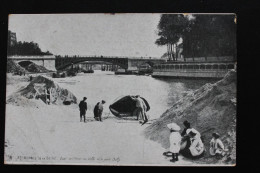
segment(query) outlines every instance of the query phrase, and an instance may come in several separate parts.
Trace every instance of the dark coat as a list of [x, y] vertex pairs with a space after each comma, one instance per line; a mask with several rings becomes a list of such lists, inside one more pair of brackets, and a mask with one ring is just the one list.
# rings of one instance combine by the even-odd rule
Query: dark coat
[[87, 110], [87, 103], [82, 100], [79, 105], [80, 112], [86, 112]]
[[94, 110], [94, 117], [98, 117], [98, 106], [100, 102], [99, 102], [95, 105]]

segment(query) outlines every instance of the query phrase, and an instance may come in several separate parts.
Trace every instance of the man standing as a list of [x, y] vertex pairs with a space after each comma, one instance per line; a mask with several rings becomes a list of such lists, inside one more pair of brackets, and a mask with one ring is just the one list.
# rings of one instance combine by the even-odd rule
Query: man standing
[[140, 113], [142, 117], [142, 118], [144, 122], [143, 123], [147, 122], [148, 120], [146, 116], [145, 110], [146, 112], [146, 106], [144, 102], [140, 96], [138, 95], [134, 96], [136, 97], [131, 97], [135, 102], [136, 100], [136, 108], [134, 112], [136, 113], [137, 119], [138, 120]]
[[97, 121], [101, 121], [102, 123], [102, 116], [103, 110], [103, 106], [106, 102], [103, 100], [102, 99], [101, 104], [99, 101], [97, 112]]
[[84, 118], [84, 122], [86, 122], [85, 119], [85, 117], [87, 109], [87, 103], [85, 102], [87, 99], [85, 96], [82, 101], [81, 101], [79, 105], [80, 113], [80, 123], [82, 120], [82, 116]]

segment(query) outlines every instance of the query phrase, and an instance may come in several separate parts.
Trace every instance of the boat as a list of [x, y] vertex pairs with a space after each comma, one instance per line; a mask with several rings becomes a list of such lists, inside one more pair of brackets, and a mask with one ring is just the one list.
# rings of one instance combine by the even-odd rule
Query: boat
[[115, 71], [115, 75], [132, 75], [134, 73], [131, 71], [127, 71], [123, 72], [119, 71]]
[[232, 61], [223, 61], [217, 60], [219, 61], [214, 60], [216, 61], [199, 61], [179, 62], [168, 62], [154, 65], [153, 70], [152, 77], [158, 78], [161, 77], [183, 78], [207, 78], [220, 79], [224, 77], [228, 71], [229, 71], [236, 68], [236, 62]]
[[94, 73], [94, 70], [90, 69], [88, 70], [83, 70], [84, 73]]
[[138, 75], [151, 75], [153, 72], [153, 70], [150, 65], [146, 64], [139, 66], [138, 71]]
[[[132, 99], [130, 95], [119, 98], [119, 99], [114, 102], [114, 103], [109, 106], [109, 108], [112, 114], [119, 118], [126, 117], [132, 117], [133, 115], [133, 113], [136, 108], [136, 102], [133, 100]], [[142, 96], [141, 98], [145, 103], [148, 111], [150, 110], [150, 106], [146, 99], [145, 100]]]
[[64, 73], [60, 73], [56, 72], [58, 73], [53, 73], [52, 76], [52, 78], [65, 78], [66, 76], [67, 75], [63, 72]]

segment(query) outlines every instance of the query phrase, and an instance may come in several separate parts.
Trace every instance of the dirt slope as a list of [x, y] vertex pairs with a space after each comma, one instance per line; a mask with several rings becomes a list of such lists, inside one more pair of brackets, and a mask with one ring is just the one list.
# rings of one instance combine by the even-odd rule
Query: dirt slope
[[30, 72], [48, 72], [50, 71], [43, 66], [38, 65], [34, 63], [32, 63], [25, 67], [26, 70]]
[[217, 161], [213, 158], [209, 156], [207, 151], [206, 156], [198, 161], [211, 163], [216, 162], [235, 163], [236, 157], [236, 96], [237, 88], [236, 90], [237, 73], [233, 70], [228, 73], [223, 79], [219, 81], [214, 84], [207, 84], [195, 91], [189, 94], [177, 102], [169, 109], [164, 113], [163, 113], [159, 119], [149, 126], [144, 130], [144, 134], [147, 138], [161, 143], [164, 148], [169, 148], [169, 131], [166, 126], [168, 123], [175, 122], [180, 125], [182, 129], [184, 128], [183, 124], [182, 124], [184, 120], [188, 120], [194, 128], [198, 130], [202, 135], [203, 140], [207, 150], [208, 152], [209, 143], [210, 139], [212, 138], [211, 134], [214, 132], [219, 132], [224, 143], [226, 148], [229, 150], [227, 156], [222, 159]]

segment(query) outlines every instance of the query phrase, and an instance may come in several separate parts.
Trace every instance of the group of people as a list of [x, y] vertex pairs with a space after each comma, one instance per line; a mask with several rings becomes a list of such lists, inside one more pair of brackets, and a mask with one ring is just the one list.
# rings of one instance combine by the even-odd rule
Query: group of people
[[[102, 101], [97, 103], [94, 108], [94, 119], [97, 121], [103, 122], [102, 121], [103, 105], [106, 103], [103, 99]], [[87, 101], [86, 103], [87, 97], [83, 97], [83, 100], [79, 103], [80, 117], [80, 122], [86, 122], [86, 112], [88, 108], [87, 107]]]
[[133, 112], [133, 116], [136, 116], [138, 121], [139, 119], [143, 120], [139, 122], [145, 124], [148, 120], [146, 113], [147, 109], [146, 105], [142, 98], [141, 99], [140, 95], [135, 95], [137, 96], [132, 97], [134, 96], [131, 97], [133, 101], [134, 100], [136, 103], [136, 108]]
[[[166, 156], [169, 156], [170, 153], [172, 157], [173, 158], [169, 161], [174, 162], [178, 161], [178, 157], [179, 153], [186, 157], [194, 159], [196, 158], [200, 158], [204, 155], [205, 151], [205, 147], [201, 139], [201, 135], [198, 131], [191, 127], [190, 123], [188, 121], [184, 121], [183, 124], [185, 128], [184, 129], [181, 133], [179, 132], [181, 128], [175, 123], [171, 123], [166, 126], [170, 129], [171, 134], [169, 138], [170, 144], [170, 146], [169, 151], [162, 153]], [[210, 153], [211, 155], [215, 155], [219, 157], [224, 156], [226, 150], [225, 150], [223, 142], [220, 140], [220, 136], [217, 132], [212, 134], [213, 138], [210, 142]]]
[[[146, 113], [147, 109], [147, 107], [143, 99], [138, 95], [134, 96], [131, 96], [131, 99], [135, 101], [136, 107], [134, 111], [133, 112], [133, 116], [136, 116], [137, 118], [137, 120], [143, 120], [139, 122], [143, 124], [149, 121], [148, 120]], [[102, 121], [103, 105], [106, 103], [103, 99], [102, 101], [97, 103], [94, 108], [94, 119], [97, 121]], [[87, 109], [88, 109], [86, 99], [87, 101], [87, 97], [84, 97], [82, 101], [79, 103], [80, 117], [80, 122], [86, 122], [86, 117], [85, 117]]]

